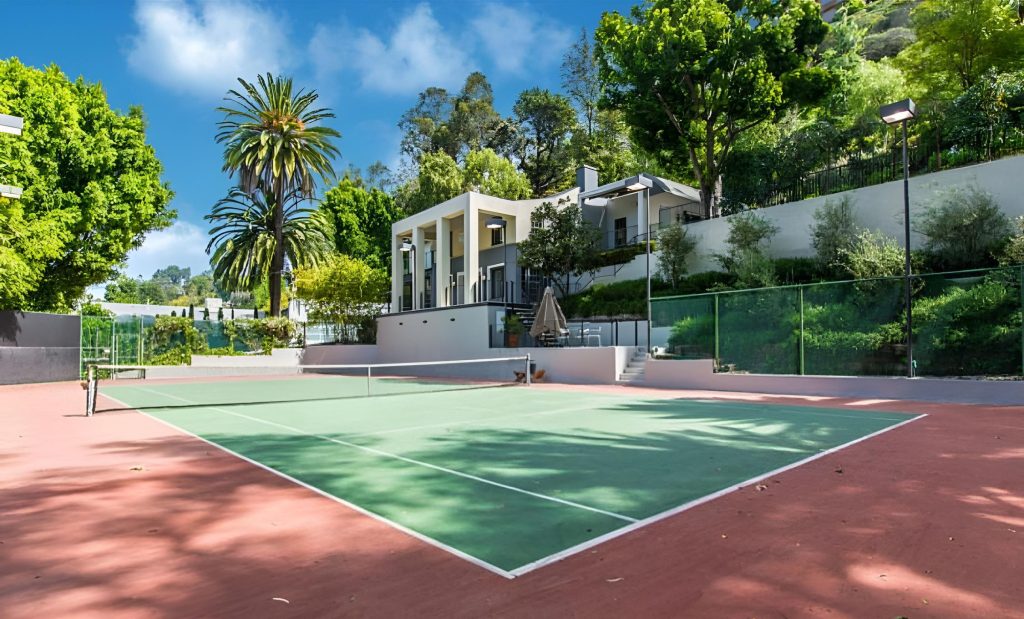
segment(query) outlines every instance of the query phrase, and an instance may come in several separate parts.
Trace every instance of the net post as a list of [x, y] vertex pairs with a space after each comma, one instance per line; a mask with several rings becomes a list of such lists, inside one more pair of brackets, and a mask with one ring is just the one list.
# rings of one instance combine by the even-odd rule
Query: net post
[[92, 417], [95, 411], [96, 387], [96, 366], [92, 364], [87, 365], [86, 380], [86, 417]]
[[531, 355], [527, 352], [525, 364], [526, 362], [525, 372], [526, 370], [526, 385], [528, 386], [532, 384], [532, 376], [530, 371], [531, 367]]
[[368, 364], [366, 368], [366, 379], [367, 396], [371, 396], [371, 378], [372, 366]]

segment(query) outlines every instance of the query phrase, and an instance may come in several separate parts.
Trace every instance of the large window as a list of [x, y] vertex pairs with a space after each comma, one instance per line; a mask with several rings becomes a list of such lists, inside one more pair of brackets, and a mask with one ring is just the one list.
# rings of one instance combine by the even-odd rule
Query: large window
[[504, 228], [496, 228], [490, 229], [491, 235], [491, 246], [496, 246], [504, 244]]
[[614, 243], [615, 247], [620, 247], [627, 244], [627, 218], [623, 217], [614, 220]]

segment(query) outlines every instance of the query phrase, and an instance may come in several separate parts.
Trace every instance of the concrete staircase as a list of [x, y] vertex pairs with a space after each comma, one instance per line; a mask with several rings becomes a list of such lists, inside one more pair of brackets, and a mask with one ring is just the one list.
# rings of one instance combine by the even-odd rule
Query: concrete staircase
[[618, 378], [618, 384], [630, 384], [643, 383], [644, 379], [645, 366], [647, 358], [647, 351], [643, 348], [636, 348], [622, 373]]

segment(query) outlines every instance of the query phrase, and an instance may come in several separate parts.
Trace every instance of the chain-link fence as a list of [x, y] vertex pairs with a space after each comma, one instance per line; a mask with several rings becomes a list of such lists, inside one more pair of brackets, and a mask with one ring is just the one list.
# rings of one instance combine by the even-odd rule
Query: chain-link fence
[[[905, 375], [907, 359], [903, 277], [894, 277], [657, 298], [652, 299], [652, 344], [657, 348], [656, 355], [663, 358], [715, 358], [718, 370], [770, 374], [885, 376]], [[1022, 293], [1024, 266], [912, 276], [913, 358], [917, 376], [1021, 376], [1024, 372], [1024, 297]]]

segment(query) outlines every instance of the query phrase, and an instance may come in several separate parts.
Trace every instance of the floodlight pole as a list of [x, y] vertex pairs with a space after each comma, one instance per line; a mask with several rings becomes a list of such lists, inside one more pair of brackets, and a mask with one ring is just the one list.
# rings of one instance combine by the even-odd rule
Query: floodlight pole
[[649, 356], [652, 349], [651, 341], [652, 327], [651, 281], [651, 268], [650, 264], [651, 254], [651, 232], [652, 226], [649, 220], [650, 209], [649, 206], [649, 187], [644, 190], [645, 195], [644, 208], [647, 212], [647, 220], [646, 243], [646, 282], [647, 312], [647, 335], [646, 348]]
[[907, 364], [906, 373], [908, 378], [914, 378], [913, 336], [912, 325], [912, 301], [911, 278], [912, 274], [909, 187], [909, 166], [907, 136], [907, 121], [916, 117], [916, 105], [910, 98], [882, 106], [879, 111], [882, 120], [888, 124], [893, 125], [899, 122], [902, 130], [902, 155], [904, 190], [904, 256], [905, 260], [904, 271], [904, 289]]
[[911, 278], [912, 273], [911, 254], [911, 237], [909, 191], [909, 167], [907, 141], [907, 117], [901, 121], [903, 143], [902, 150], [904, 201], [905, 262], [904, 285], [904, 296], [906, 315], [906, 326], [907, 338], [906, 342], [907, 362], [907, 378], [914, 378], [913, 336], [912, 327], [912, 301]]

